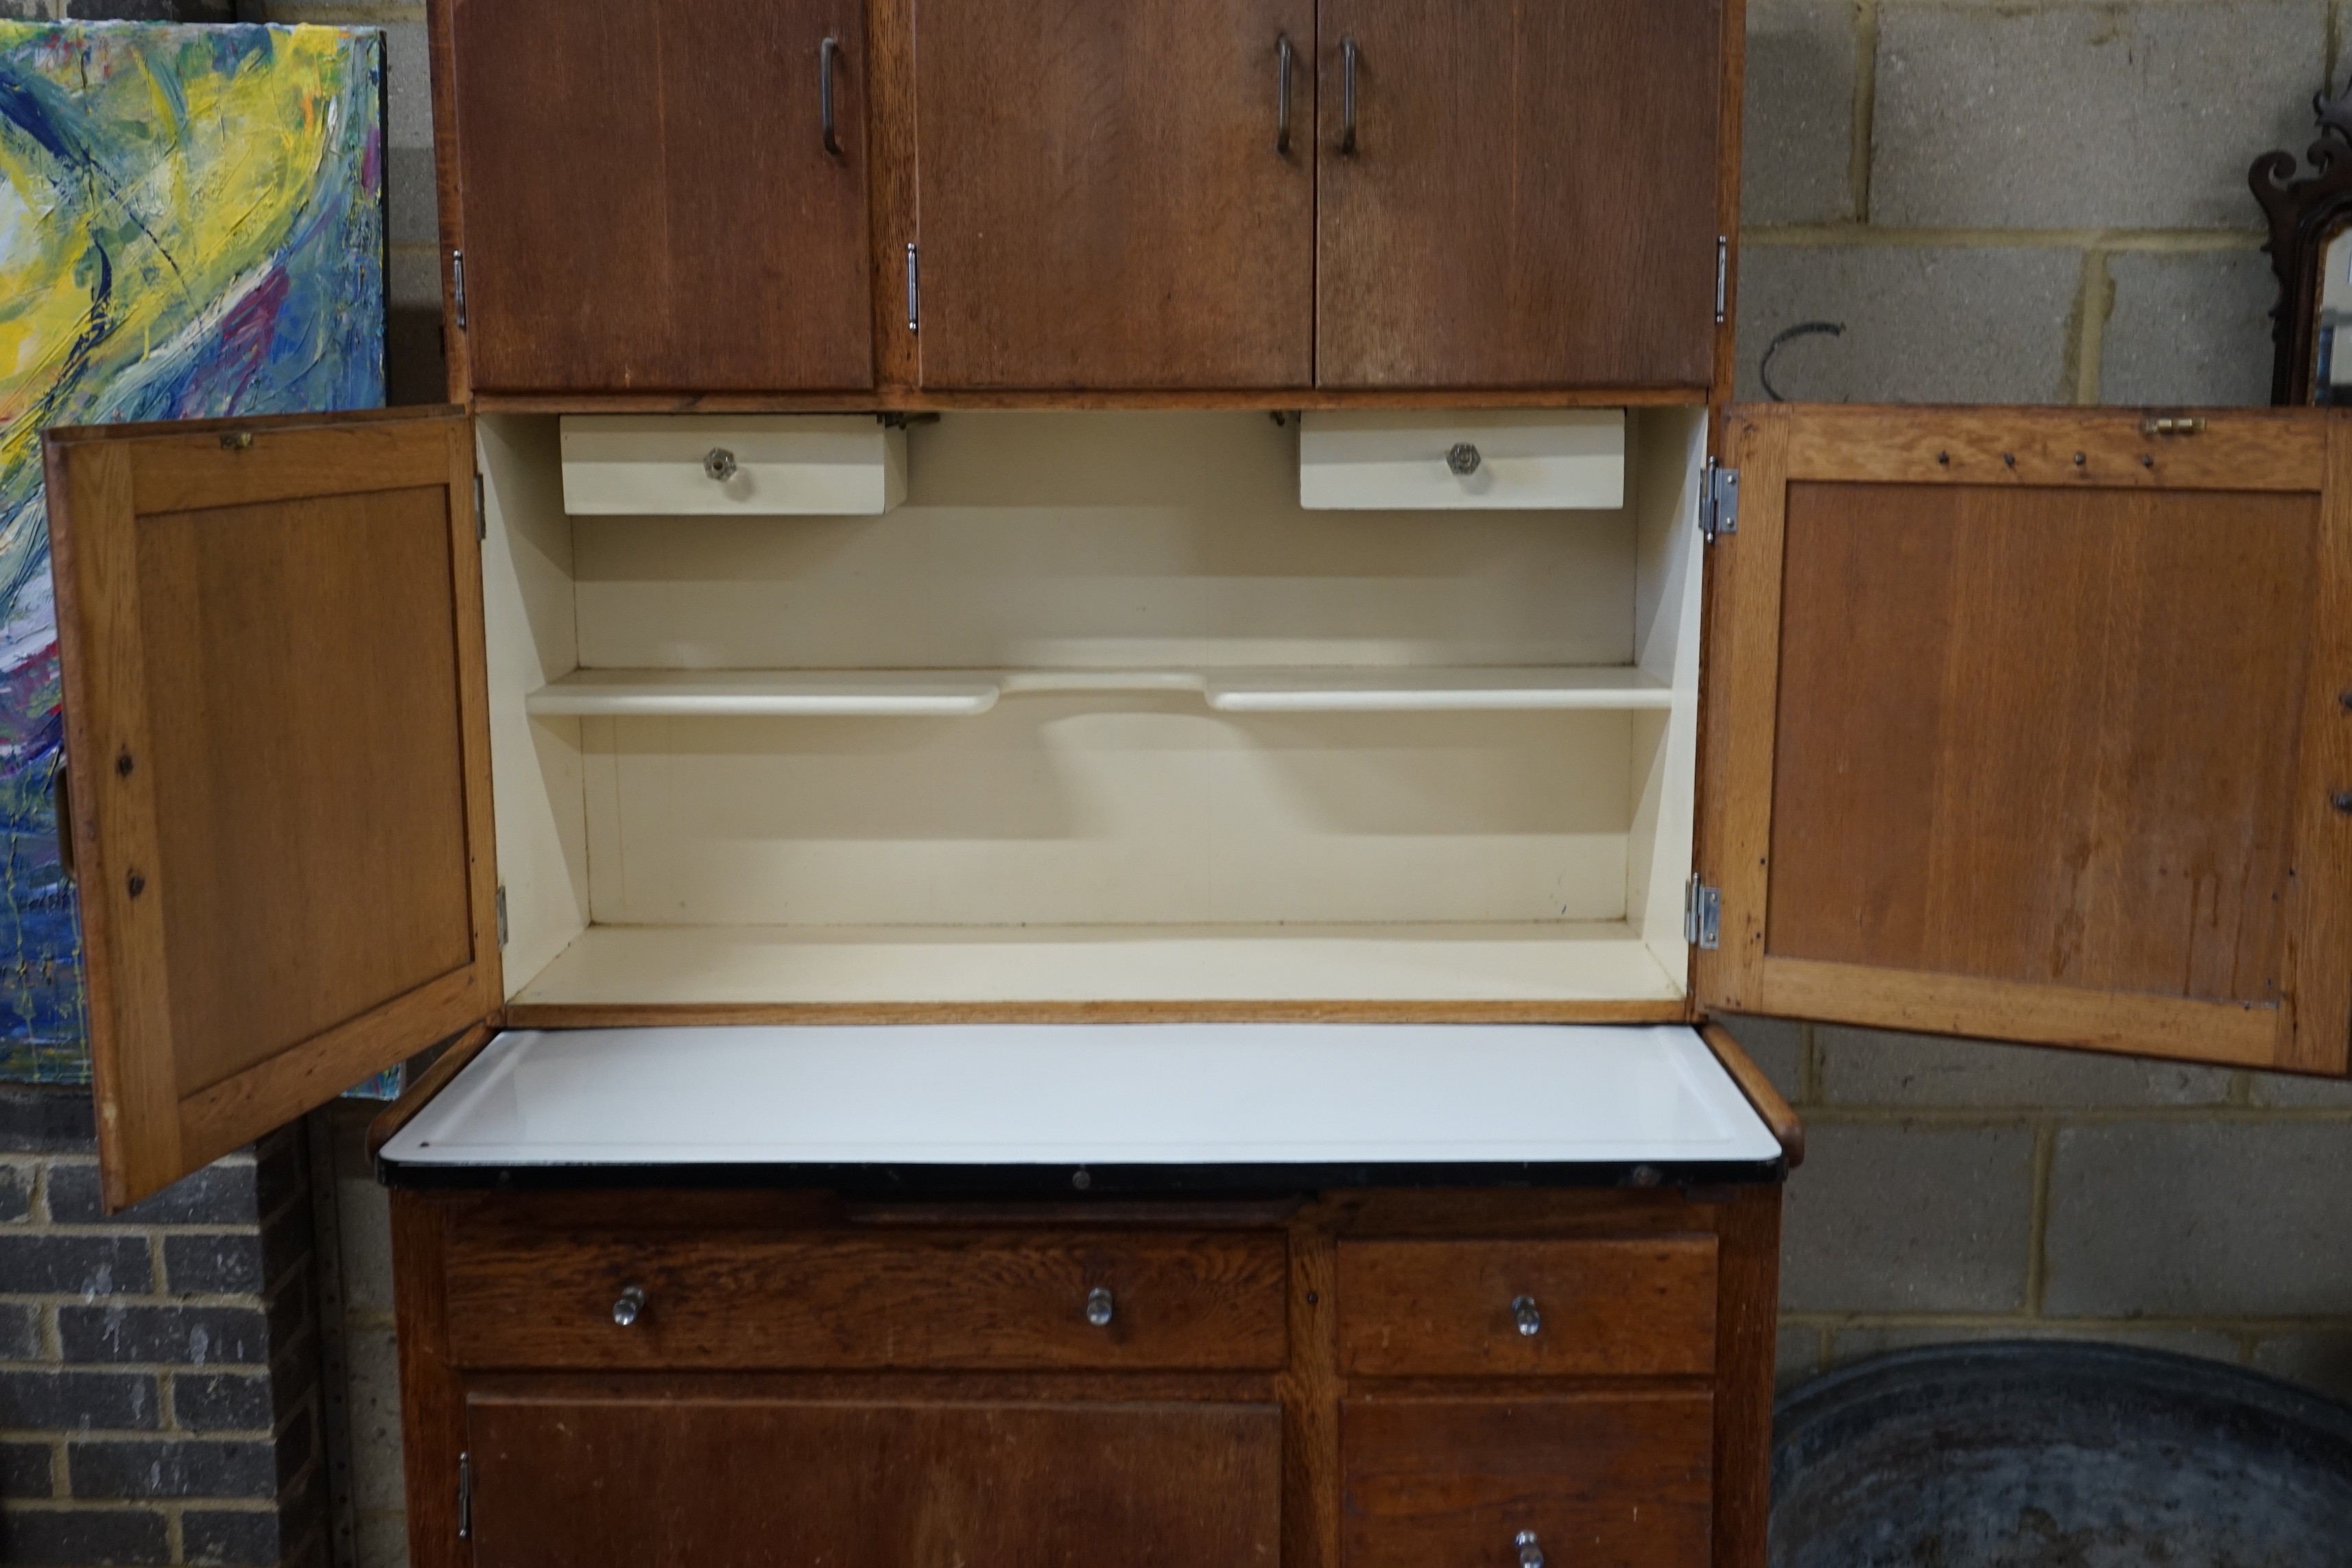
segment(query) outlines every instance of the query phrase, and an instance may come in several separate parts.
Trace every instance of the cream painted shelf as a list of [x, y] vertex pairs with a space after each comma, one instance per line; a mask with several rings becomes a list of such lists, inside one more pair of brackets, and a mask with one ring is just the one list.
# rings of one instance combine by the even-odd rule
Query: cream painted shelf
[[525, 706], [535, 716], [954, 716], [984, 713], [1003, 697], [1039, 694], [1198, 694], [1216, 712], [1279, 713], [1665, 710], [1673, 704], [1669, 684], [1634, 667], [1556, 667], [1547, 668], [1302, 668], [1202, 671], [1026, 670], [994, 672], [925, 671], [582, 670], [531, 692]]

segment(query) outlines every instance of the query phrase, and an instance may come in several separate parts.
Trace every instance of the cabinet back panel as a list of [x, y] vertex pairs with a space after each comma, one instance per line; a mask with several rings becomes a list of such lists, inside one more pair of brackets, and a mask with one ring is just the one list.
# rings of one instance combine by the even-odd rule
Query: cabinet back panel
[[1625, 912], [1633, 720], [1625, 713], [1235, 716], [1206, 713], [1196, 698], [1008, 698], [984, 716], [942, 720], [627, 720], [587, 721], [592, 910], [598, 922], [814, 924], [1616, 920]]
[[1157, 666], [1629, 664], [1634, 659], [1635, 533], [1629, 511], [1489, 513], [1306, 511], [1298, 506], [1297, 435], [1258, 414], [961, 414], [909, 432], [908, 501], [883, 518], [783, 520], [586, 518], [574, 520], [582, 667], [911, 668]]
[[461, 736], [450, 693], [458, 685], [446, 491], [423, 487], [144, 517], [137, 540], [153, 768], [173, 1031], [183, 1097], [225, 1080], [379, 1004], [466, 965], [472, 956]]
[[[2195, 999], [2274, 1005], [2280, 1001], [2299, 733], [2320, 509], [2315, 495], [1794, 483], [1788, 488], [1780, 692], [1772, 790], [1768, 954]], [[1902, 650], [1899, 658], [1855, 658], [1856, 647]]]

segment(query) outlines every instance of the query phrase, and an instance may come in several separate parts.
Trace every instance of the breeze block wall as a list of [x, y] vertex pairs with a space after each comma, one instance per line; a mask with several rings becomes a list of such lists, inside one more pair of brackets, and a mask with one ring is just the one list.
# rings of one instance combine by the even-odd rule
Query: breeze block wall
[[312, 1221], [297, 1128], [216, 1163], [111, 1219], [102, 1210], [88, 1090], [0, 1085], [0, 1562], [13, 1565], [207, 1564], [250, 1568], [326, 1561], [316, 1329], [310, 1308]]

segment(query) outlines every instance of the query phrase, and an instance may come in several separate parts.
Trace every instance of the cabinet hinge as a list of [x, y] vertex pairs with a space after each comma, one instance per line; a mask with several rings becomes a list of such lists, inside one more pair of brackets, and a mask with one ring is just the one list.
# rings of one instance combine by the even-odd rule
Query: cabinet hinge
[[457, 1507], [457, 1534], [459, 1539], [469, 1539], [471, 1534], [471, 1510], [473, 1483], [469, 1452], [461, 1452], [458, 1458]]
[[1706, 461], [1699, 500], [1699, 527], [1704, 537], [1710, 544], [1720, 536], [1737, 533], [1740, 473], [1737, 468], [1722, 467], [1712, 457]]
[[1699, 949], [1715, 950], [1719, 947], [1720, 910], [1720, 891], [1704, 881], [1697, 873], [1694, 873], [1685, 887], [1685, 941]]
[[451, 254], [453, 306], [456, 323], [462, 331], [467, 324], [467, 295], [462, 249], [454, 249]]
[[1727, 305], [1727, 272], [1728, 243], [1727, 237], [1718, 236], [1715, 290], [1715, 320], [1719, 324], [1726, 320]]
[[913, 242], [905, 247], [905, 278], [907, 321], [908, 331], [918, 331], [919, 328], [919, 278], [918, 247]]
[[477, 471], [473, 479], [473, 499], [478, 541], [487, 541], [487, 514], [485, 500], [485, 487], [483, 476]]
[[495, 891], [494, 901], [497, 941], [501, 950], [509, 944], [509, 931], [507, 889], [504, 885], [499, 885]]

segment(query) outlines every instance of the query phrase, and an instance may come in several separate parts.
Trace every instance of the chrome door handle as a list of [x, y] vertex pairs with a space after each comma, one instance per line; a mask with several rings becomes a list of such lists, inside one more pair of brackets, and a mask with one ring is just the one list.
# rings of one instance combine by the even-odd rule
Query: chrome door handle
[[1511, 1310], [1518, 1333], [1523, 1337], [1532, 1338], [1539, 1332], [1541, 1326], [1541, 1316], [1538, 1304], [1532, 1297], [1525, 1294], [1516, 1297], [1511, 1303]]
[[633, 1326], [639, 1321], [645, 1310], [646, 1300], [645, 1291], [639, 1286], [632, 1285], [624, 1289], [612, 1308], [612, 1319], [616, 1325], [625, 1328]]
[[1115, 1307], [1112, 1292], [1108, 1288], [1097, 1287], [1088, 1292], [1085, 1304], [1085, 1316], [1089, 1323], [1098, 1328], [1107, 1326], [1113, 1321]]

